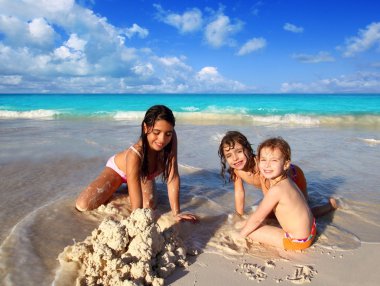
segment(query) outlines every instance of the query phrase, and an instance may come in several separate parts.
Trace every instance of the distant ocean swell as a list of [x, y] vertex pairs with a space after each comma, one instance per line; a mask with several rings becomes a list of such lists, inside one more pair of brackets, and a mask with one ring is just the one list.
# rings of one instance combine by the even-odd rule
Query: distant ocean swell
[[[205, 111], [198, 111], [190, 107], [181, 111], [174, 111], [178, 123], [204, 124], [259, 125], [263, 126], [278, 125], [315, 126], [343, 126], [341, 127], [359, 126], [375, 128], [380, 128], [380, 115], [367, 114], [353, 115], [347, 115], [343, 114], [335, 115], [330, 115], [298, 114], [290, 113], [281, 115], [275, 114], [250, 114], [247, 110], [233, 109], [227, 109], [223, 111], [216, 109], [209, 108]], [[22, 111], [0, 110], [0, 119], [44, 119], [48, 120], [71, 119], [95, 119], [112, 120], [141, 121], [144, 115], [144, 111], [114, 111], [78, 112], [74, 112], [66, 110], [54, 110], [38, 109], [36, 110]]]

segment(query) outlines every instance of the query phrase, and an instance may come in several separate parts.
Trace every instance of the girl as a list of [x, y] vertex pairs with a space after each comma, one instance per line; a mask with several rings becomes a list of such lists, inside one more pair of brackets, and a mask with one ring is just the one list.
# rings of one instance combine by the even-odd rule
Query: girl
[[[291, 149], [287, 142], [280, 137], [265, 140], [258, 146], [258, 165], [260, 173], [269, 184], [269, 190], [259, 205], [257, 209], [248, 219], [243, 225], [240, 234], [244, 237], [249, 237], [255, 241], [267, 244], [288, 250], [299, 250], [308, 248], [313, 243], [316, 233], [316, 223], [304, 197], [296, 185], [287, 175], [290, 166], [291, 156]], [[264, 219], [273, 211], [281, 227], [263, 224]]]
[[[228, 131], [222, 139], [219, 148], [218, 152], [221, 162], [221, 175], [226, 182], [225, 173], [228, 166], [229, 179], [233, 181], [234, 185], [235, 201], [235, 210], [238, 215], [244, 215], [245, 199], [245, 191], [243, 182], [254, 186], [261, 189], [264, 195], [265, 196], [269, 189], [269, 182], [260, 173], [256, 163], [256, 157], [250, 143], [244, 135], [237, 131]], [[291, 164], [287, 172], [288, 177], [291, 178], [302, 192], [306, 200], [308, 199], [306, 179], [303, 172], [298, 166]], [[315, 207], [312, 210], [314, 216], [317, 217], [324, 215], [337, 208], [337, 204], [335, 198], [330, 198], [327, 204]]]
[[155, 105], [148, 109], [142, 122], [141, 127], [141, 134], [138, 141], [127, 149], [118, 153], [110, 158], [102, 172], [79, 196], [76, 201], [76, 208], [80, 211], [85, 211], [94, 209], [107, 202], [115, 191], [119, 188], [122, 183], [127, 183], [132, 211], [138, 208], [156, 208], [155, 178], [162, 173], [162, 180], [167, 183], [168, 195], [171, 209], [173, 215], [177, 221], [188, 220], [193, 222], [197, 221], [197, 217], [188, 213], [181, 213], [179, 201], [180, 187], [180, 180], [178, 172], [177, 153], [177, 137], [174, 129], [175, 123], [175, 119], [171, 110], [167, 107], [163, 105]]

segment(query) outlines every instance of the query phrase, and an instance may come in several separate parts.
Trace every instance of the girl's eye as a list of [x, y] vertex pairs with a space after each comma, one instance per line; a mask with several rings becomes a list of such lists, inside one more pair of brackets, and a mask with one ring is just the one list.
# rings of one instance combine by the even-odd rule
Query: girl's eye
[[159, 135], [160, 133], [160, 131], [156, 130], [154, 130], [153, 133], [155, 135]]
[[172, 132], [168, 132], [167, 131], [166, 136], [171, 137], [172, 136]]

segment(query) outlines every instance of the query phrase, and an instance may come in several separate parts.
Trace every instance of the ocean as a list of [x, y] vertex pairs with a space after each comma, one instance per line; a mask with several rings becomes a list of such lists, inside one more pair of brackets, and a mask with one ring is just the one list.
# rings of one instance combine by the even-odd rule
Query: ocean
[[101, 94], [97, 95], [87, 94], [42, 94], [10, 95], [2, 94], [0, 98], [0, 119], [84, 119], [121, 120], [134, 120], [142, 117], [146, 109], [155, 104], [166, 104], [175, 112], [179, 121], [202, 122], [212, 122], [217, 123], [229, 121], [230, 123], [239, 124], [265, 125], [272, 124], [286, 124], [316, 126], [325, 125], [340, 125], [374, 127], [380, 127], [380, 98], [378, 94], [262, 94], [135, 94]]
[[[85, 239], [105, 215], [96, 211], [80, 214], [74, 207], [75, 198], [98, 174], [110, 156], [128, 147], [138, 139], [145, 110], [155, 104], [165, 104], [173, 110], [177, 120], [176, 129], [178, 135], [182, 209], [197, 214], [202, 219], [198, 225], [185, 225], [187, 242], [202, 251], [217, 253], [227, 256], [241, 255], [243, 250], [236, 246], [230, 234], [234, 209], [233, 184], [224, 183], [220, 176], [220, 162], [217, 151], [221, 138], [228, 130], [238, 130], [246, 135], [255, 149], [261, 141], [271, 136], [282, 136], [292, 146], [293, 162], [303, 169], [307, 179], [311, 205], [323, 204], [331, 195], [339, 200], [340, 208], [333, 213], [317, 220], [319, 236], [315, 244], [316, 248], [343, 252], [358, 248], [363, 244], [380, 244], [380, 224], [377, 217], [380, 212], [380, 182], [378, 174], [380, 167], [380, 94], [132, 94], [24, 94], [1, 94], [0, 99], [0, 210], [2, 225], [0, 232], [0, 280], [5, 285], [52, 285], [59, 266], [57, 256], [68, 244]], [[252, 211], [262, 198], [261, 191], [246, 185], [246, 212]], [[165, 215], [169, 210], [165, 186], [158, 178], [159, 210]], [[254, 246], [245, 254], [255, 257], [282, 256], [259, 246]], [[122, 188], [115, 196], [115, 201], [127, 195]]]

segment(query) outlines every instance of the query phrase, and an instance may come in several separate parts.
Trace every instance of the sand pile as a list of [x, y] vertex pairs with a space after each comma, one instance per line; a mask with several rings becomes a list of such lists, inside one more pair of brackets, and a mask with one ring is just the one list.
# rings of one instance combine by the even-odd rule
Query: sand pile
[[177, 266], [187, 266], [186, 257], [186, 250], [182, 241], [170, 227], [162, 233], [158, 224], [154, 222], [152, 209], [137, 209], [127, 218], [122, 219], [109, 217], [103, 220], [96, 230], [82, 242], [78, 242], [71, 246], [67, 246], [58, 258], [61, 265], [74, 263], [78, 272], [75, 285], [164, 285], [164, 278], [168, 277]]

